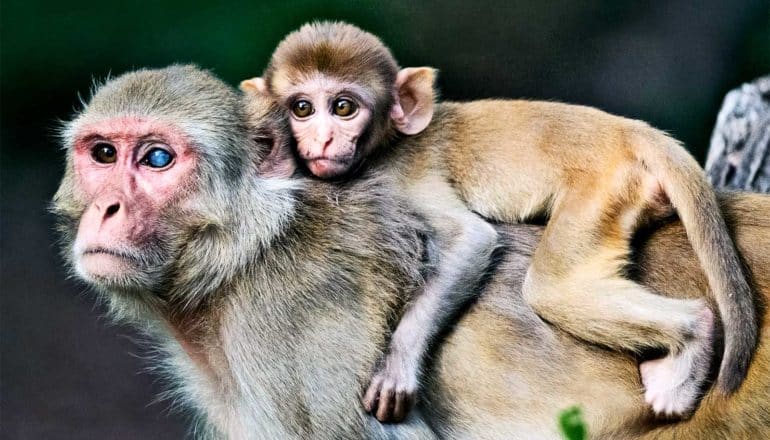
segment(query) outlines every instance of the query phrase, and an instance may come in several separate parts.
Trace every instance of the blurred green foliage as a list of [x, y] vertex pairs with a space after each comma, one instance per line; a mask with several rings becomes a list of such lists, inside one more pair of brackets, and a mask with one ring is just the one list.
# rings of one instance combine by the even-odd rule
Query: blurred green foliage
[[[3, 23], [4, 59], [11, 66], [5, 79], [12, 83], [29, 81], [30, 77], [43, 81], [55, 81], [61, 77], [69, 78], [93, 74], [102, 75], [109, 71], [119, 72], [136, 67], [150, 65], [160, 66], [173, 62], [194, 62], [213, 67], [226, 78], [239, 77], [246, 73], [259, 71], [275, 45], [284, 34], [301, 23], [315, 18], [346, 16], [365, 25], [374, 21], [375, 14], [372, 6], [353, 1], [320, 2], [306, 1], [274, 1], [270, 2], [238, 1], [225, 2], [172, 0], [161, 2], [128, 1], [118, 2], [89, 1], [67, 2], [44, 0], [3, 2]], [[353, 9], [355, 14], [344, 14]]]
[[558, 418], [559, 428], [565, 440], [584, 440], [588, 439], [588, 432], [586, 424], [583, 418], [582, 411], [579, 407], [573, 406], [561, 412]]
[[[445, 99], [472, 99], [496, 96], [559, 100], [597, 106], [607, 110], [648, 121], [677, 135], [701, 157], [721, 99], [727, 90], [770, 70], [770, 8], [765, 0], [687, 2], [683, 0], [657, 0], [644, 5], [631, 1], [597, 0], [556, 0], [551, 2], [490, 0], [468, 2], [456, 0], [420, 2], [397, 0], [387, 2], [343, 0], [237, 1], [222, 2], [187, 0], [106, 2], [102, 1], [4, 0], [1, 5], [2, 124], [15, 135], [18, 130], [48, 131], [56, 117], [67, 117], [77, 102], [77, 93], [87, 94], [90, 80], [144, 66], [162, 66], [175, 62], [193, 62], [211, 69], [232, 84], [261, 72], [274, 46], [286, 33], [313, 19], [339, 19], [350, 21], [382, 37], [403, 65], [431, 65], [441, 70], [440, 85]], [[50, 138], [33, 142], [50, 149]]]

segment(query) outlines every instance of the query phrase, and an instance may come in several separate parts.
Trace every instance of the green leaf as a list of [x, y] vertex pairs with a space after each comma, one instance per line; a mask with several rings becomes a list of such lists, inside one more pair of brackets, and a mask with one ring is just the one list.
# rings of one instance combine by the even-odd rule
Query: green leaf
[[573, 406], [562, 411], [558, 417], [559, 428], [565, 440], [585, 440], [588, 438], [587, 431], [587, 427], [583, 417], [581, 409], [577, 406]]

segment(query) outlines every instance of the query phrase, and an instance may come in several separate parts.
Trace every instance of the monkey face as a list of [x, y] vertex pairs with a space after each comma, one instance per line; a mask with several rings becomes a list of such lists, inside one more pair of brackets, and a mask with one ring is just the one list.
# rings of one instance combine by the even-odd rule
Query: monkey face
[[332, 178], [347, 174], [356, 163], [361, 138], [371, 122], [373, 111], [373, 101], [362, 87], [319, 75], [292, 88], [294, 90], [285, 101], [289, 112], [292, 131], [297, 143], [298, 154], [312, 173], [320, 178]]
[[85, 280], [109, 288], [149, 288], [168, 259], [167, 236], [159, 226], [169, 206], [176, 205], [183, 195], [195, 167], [197, 158], [182, 133], [174, 127], [156, 120], [128, 117], [118, 117], [91, 123], [76, 130], [72, 152], [75, 189], [85, 206], [79, 222], [70, 257], [79, 276]]
[[306, 25], [288, 35], [275, 50], [263, 78], [256, 78], [242, 82], [242, 90], [251, 89], [271, 96], [288, 110], [299, 156], [314, 175], [323, 178], [342, 177], [352, 171], [378, 148], [384, 147], [397, 134], [416, 135], [426, 128], [433, 115], [435, 70], [427, 67], [399, 69], [390, 51], [377, 37], [354, 26], [338, 22], [318, 22]]

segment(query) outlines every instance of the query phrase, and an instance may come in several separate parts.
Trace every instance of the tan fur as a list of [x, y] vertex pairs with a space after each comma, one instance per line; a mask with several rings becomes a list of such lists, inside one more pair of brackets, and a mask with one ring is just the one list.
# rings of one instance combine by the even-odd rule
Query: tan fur
[[[667, 350], [670, 367], [643, 366], [649, 401], [660, 414], [686, 415], [692, 408], [711, 359], [712, 317], [703, 302], [666, 299], [624, 277], [632, 234], [648, 222], [671, 214], [673, 206], [682, 220], [706, 274], [724, 325], [726, 341], [719, 382], [724, 393], [735, 392], [743, 379], [757, 341], [757, 324], [751, 293], [712, 191], [696, 161], [673, 139], [643, 123], [608, 114], [592, 108], [548, 102], [496, 100], [438, 104], [433, 115], [433, 85], [416, 79], [409, 85], [415, 108], [430, 107], [433, 121], [425, 131], [413, 130], [393, 141], [387, 135], [373, 136], [360, 149], [355, 167], [362, 163], [398, 178], [414, 209], [433, 227], [440, 252], [438, 268], [403, 319], [403, 329], [396, 330], [382, 370], [376, 372], [365, 402], [383, 422], [400, 419], [403, 395], [410, 401], [428, 345], [468, 298], [468, 293], [484, 272], [496, 243], [496, 232], [484, 221], [519, 222], [536, 217], [548, 217], [544, 240], [535, 253], [523, 287], [525, 296], [541, 317], [584, 340], [615, 349], [640, 352], [650, 348]], [[395, 63], [389, 51], [376, 37], [344, 23], [309, 24], [288, 36], [276, 49], [265, 76], [271, 96], [284, 105], [306, 78], [321, 75], [326, 82], [349, 81], [352, 71], [383, 100], [402, 94], [411, 69], [401, 69], [391, 91], [381, 92], [381, 82], [370, 79], [391, 77]], [[672, 370], [688, 371], [686, 379], [668, 375]], [[375, 116], [371, 124], [379, 128], [387, 123]]]
[[[555, 417], [558, 409], [577, 403], [583, 408], [591, 438], [654, 439], [745, 439], [764, 438], [770, 435], [770, 374], [770, 345], [767, 340], [770, 329], [767, 305], [770, 300], [770, 254], [766, 250], [770, 244], [770, 196], [726, 193], [721, 205], [748, 269], [763, 323], [760, 329], [760, 343], [743, 385], [732, 397], [725, 397], [712, 388], [703, 399], [698, 409], [690, 419], [674, 423], [655, 422], [641, 400], [641, 384], [635, 374], [637, 362], [634, 358], [587, 346], [564, 336], [533, 315], [519, 295], [524, 275], [542, 232], [540, 227], [520, 226], [501, 227], [501, 234], [508, 250], [479, 300], [461, 320], [440, 348], [426, 386], [428, 415], [449, 423], [450, 437], [471, 438], [481, 428], [494, 433], [480, 438], [557, 438], [555, 425], [535, 415], [550, 412]], [[674, 298], [704, 298], [707, 282], [680, 222], [670, 222], [645, 235], [635, 258], [640, 282], [648, 288]], [[514, 421], [507, 417], [511, 412], [520, 415]], [[453, 391], [433, 393], [437, 387]], [[705, 297], [715, 310], [713, 299]], [[457, 416], [463, 423], [453, 423]]]
[[668, 196], [683, 218], [707, 273], [725, 325], [727, 338], [726, 355], [722, 368], [723, 390], [735, 390], [752, 354], [756, 332], [754, 313], [742, 272], [722, 219], [715, 215], [713, 195], [695, 161], [670, 138], [642, 123], [609, 115], [586, 107], [541, 102], [491, 100], [460, 104], [439, 104], [432, 128], [420, 135], [402, 140], [385, 160], [407, 175], [407, 186], [441, 170], [469, 208], [487, 218], [509, 223], [547, 214], [549, 218], [545, 241], [537, 250], [524, 287], [528, 300], [542, 317], [583, 339], [613, 348], [635, 351], [660, 346], [675, 354], [695, 336], [689, 331], [703, 306], [696, 302], [672, 302], [658, 297], [621, 278], [627, 257], [629, 239], [638, 227], [667, 213]]
[[[253, 142], [245, 126], [274, 142], [285, 123], [266, 101], [249, 101], [250, 123], [233, 103], [236, 94], [211, 75], [189, 66], [131, 73], [117, 77], [98, 90], [82, 117], [96, 119], [114, 112], [128, 112], [146, 118], [169, 117], [154, 106], [163, 102], [177, 111], [175, 124], [211, 136], [198, 142], [200, 183], [179, 204], [166, 207], [162, 222], [154, 226], [167, 233], [167, 241], [150, 243], [147, 251], [162, 251], [167, 259], [152, 270], [163, 284], [126, 292], [118, 285], [92, 284], [108, 301], [114, 316], [137, 325], [156, 339], [160, 353], [155, 365], [176, 379], [174, 399], [197, 415], [196, 437], [241, 439], [306, 438], [398, 438], [557, 439], [556, 414], [573, 403], [583, 406], [592, 438], [644, 439], [765, 438], [770, 424], [770, 331], [767, 304], [770, 299], [770, 196], [732, 195], [724, 203], [725, 214], [747, 265], [762, 314], [761, 343], [741, 389], [729, 398], [710, 391], [691, 420], [669, 424], [656, 423], [643, 401], [634, 358], [582, 342], [540, 320], [520, 294], [524, 276], [543, 229], [524, 225], [498, 227], [503, 247], [497, 264], [473, 305], [442, 342], [426, 371], [424, 397], [403, 424], [380, 424], [358, 405], [371, 374], [410, 292], [421, 282], [425, 263], [424, 230], [409, 211], [391, 180], [373, 173], [343, 185], [254, 176], [254, 152], [270, 146]], [[638, 279], [649, 288], [681, 298], [704, 298], [706, 281], [681, 225], [673, 221], [640, 240]], [[54, 201], [65, 256], [73, 266], [71, 248], [82, 211], [83, 191], [72, 178], [73, 162], [67, 160], [67, 171]], [[195, 105], [202, 92], [219, 98]]]

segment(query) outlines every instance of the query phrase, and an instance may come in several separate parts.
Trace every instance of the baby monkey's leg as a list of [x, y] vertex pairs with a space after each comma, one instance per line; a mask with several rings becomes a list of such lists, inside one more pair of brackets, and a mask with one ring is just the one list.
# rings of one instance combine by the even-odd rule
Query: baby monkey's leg
[[704, 301], [673, 299], [654, 294], [638, 284], [621, 276], [629, 251], [629, 241], [647, 202], [640, 181], [625, 179], [625, 184], [619, 186], [628, 189], [611, 195], [590, 191], [568, 195], [557, 203], [524, 281], [523, 292], [529, 303], [543, 319], [584, 340], [615, 349], [638, 352], [651, 348], [663, 348], [669, 352], [666, 358], [643, 364], [641, 368], [646, 400], [658, 414], [685, 416], [694, 409], [700, 389], [708, 373], [712, 352], [713, 315]]
[[472, 296], [496, 246], [497, 236], [493, 227], [463, 207], [462, 209], [428, 213], [428, 220], [435, 229], [435, 235], [440, 253], [436, 274], [429, 277], [422, 291], [416, 293], [413, 300], [407, 308], [392, 336], [390, 344], [382, 363], [376, 371], [363, 399], [365, 409], [382, 422], [397, 422], [403, 420], [415, 401], [419, 375], [428, 350], [432, 342], [458, 311]]

